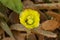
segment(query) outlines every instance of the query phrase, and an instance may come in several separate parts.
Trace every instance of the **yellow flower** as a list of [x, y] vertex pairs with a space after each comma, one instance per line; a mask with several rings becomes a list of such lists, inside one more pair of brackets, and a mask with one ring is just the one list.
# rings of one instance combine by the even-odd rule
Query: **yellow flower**
[[24, 9], [26, 10], [22, 11], [19, 17], [20, 21], [20, 23], [26, 27], [26, 28], [31, 29], [35, 28], [39, 26], [40, 17], [39, 13], [35, 10], [29, 9]]

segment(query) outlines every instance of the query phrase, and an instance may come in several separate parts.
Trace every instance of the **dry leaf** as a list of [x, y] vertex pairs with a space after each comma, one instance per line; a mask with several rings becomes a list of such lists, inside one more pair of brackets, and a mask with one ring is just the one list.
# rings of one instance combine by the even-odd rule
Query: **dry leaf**
[[21, 33], [18, 31], [13, 31], [14, 37], [15, 35], [16, 40], [25, 40], [26, 33]]
[[19, 24], [15, 24], [11, 25], [11, 30], [23, 31], [27, 31], [27, 30], [23, 25]]
[[45, 30], [53, 31], [59, 27], [59, 25], [57, 21], [53, 20], [48, 20], [44, 22], [40, 25], [43, 26], [41, 28]]
[[60, 23], [60, 14], [56, 13], [52, 11], [49, 11], [45, 13], [48, 14], [48, 15], [53, 17], [54, 19]]
[[56, 38], [57, 36], [57, 34], [52, 32], [43, 30], [38, 28], [39, 29], [33, 29], [32, 32], [36, 34], [45, 36], [49, 38]]
[[31, 1], [25, 1], [23, 2], [24, 8], [24, 9], [31, 8], [32, 9], [36, 9], [36, 7], [35, 7], [33, 2]]
[[9, 21], [12, 23], [19, 23], [19, 15], [17, 13], [13, 12], [9, 15]]
[[38, 33], [37, 37], [38, 35], [38, 40], [44, 40], [45, 38], [44, 37], [46, 36], [40, 35]]
[[2, 39], [3, 40], [15, 40], [9, 37], [7, 37]]
[[41, 15], [40, 19], [41, 17], [41, 22], [40, 20], [41, 23], [47, 20], [47, 17], [44, 13], [40, 12], [40, 17]]
[[0, 40], [4, 37], [4, 31], [0, 26]]
[[34, 35], [36, 34], [31, 33], [27, 36], [29, 37], [25, 39], [30, 40], [37, 40], [36, 36]]
[[1, 27], [0, 30], [0, 35], [4, 33], [4, 31]]

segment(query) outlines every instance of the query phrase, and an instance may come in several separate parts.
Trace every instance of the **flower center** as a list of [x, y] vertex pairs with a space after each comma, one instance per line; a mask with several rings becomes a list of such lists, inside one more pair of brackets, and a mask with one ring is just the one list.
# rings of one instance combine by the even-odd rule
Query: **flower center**
[[34, 21], [32, 16], [28, 16], [27, 19], [27, 23], [31, 25], [31, 23], [32, 25]]

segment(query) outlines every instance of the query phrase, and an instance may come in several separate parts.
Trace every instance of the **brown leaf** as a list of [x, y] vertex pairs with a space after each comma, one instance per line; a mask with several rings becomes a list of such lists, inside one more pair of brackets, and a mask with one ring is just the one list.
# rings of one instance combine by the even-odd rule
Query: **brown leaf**
[[17, 31], [13, 31], [14, 37], [15, 35], [16, 40], [25, 40], [26, 33], [21, 33]]
[[54, 18], [59, 22], [60, 22], [60, 14], [57, 13], [52, 11], [49, 11], [45, 13], [48, 14], [50, 16]]
[[17, 13], [13, 12], [9, 15], [9, 21], [12, 23], [19, 23], [19, 15]]
[[36, 34], [45, 36], [49, 38], [56, 38], [57, 36], [57, 34], [50, 31], [46, 31], [38, 28], [39, 29], [33, 29], [32, 32]]
[[44, 37], [46, 36], [40, 35], [38, 33], [37, 37], [38, 35], [38, 40], [44, 40], [45, 38]]
[[32, 9], [36, 9], [36, 7], [35, 7], [33, 2], [31, 1], [25, 1], [23, 2], [24, 8], [24, 9], [31, 8]]
[[9, 37], [7, 37], [2, 39], [3, 40], [15, 40]]
[[1, 27], [0, 30], [0, 35], [4, 33], [4, 31]]
[[41, 18], [40, 16], [41, 22], [40, 20], [41, 23], [47, 20], [47, 16], [45, 14], [40, 11], [40, 14]]
[[1, 40], [4, 36], [5, 38], [4, 31], [1, 27], [0, 29], [0, 38]]
[[48, 12], [45, 13], [48, 14], [48, 15], [53, 17], [53, 19], [57, 21], [57, 23], [58, 21], [60, 26], [60, 14], [56, 13], [52, 11], [48, 11]]
[[53, 31], [59, 27], [59, 25], [57, 21], [53, 20], [48, 20], [44, 22], [40, 25], [43, 26], [41, 28], [45, 30]]
[[[30, 33], [28, 36], [29, 37], [25, 39], [29, 40], [37, 40], [37, 39], [34, 33]], [[27, 36], [26, 35], [26, 37], [27, 37]]]
[[23, 25], [19, 24], [15, 24], [11, 25], [11, 30], [23, 31], [27, 31], [27, 30]]

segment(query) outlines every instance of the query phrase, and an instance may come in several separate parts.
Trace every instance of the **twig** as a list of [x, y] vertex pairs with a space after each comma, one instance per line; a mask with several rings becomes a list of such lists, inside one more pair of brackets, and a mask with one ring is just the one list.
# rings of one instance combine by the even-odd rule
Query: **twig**
[[36, 7], [40, 9], [60, 9], [60, 3], [48, 3], [50, 4], [44, 3], [46, 4], [35, 4]]

